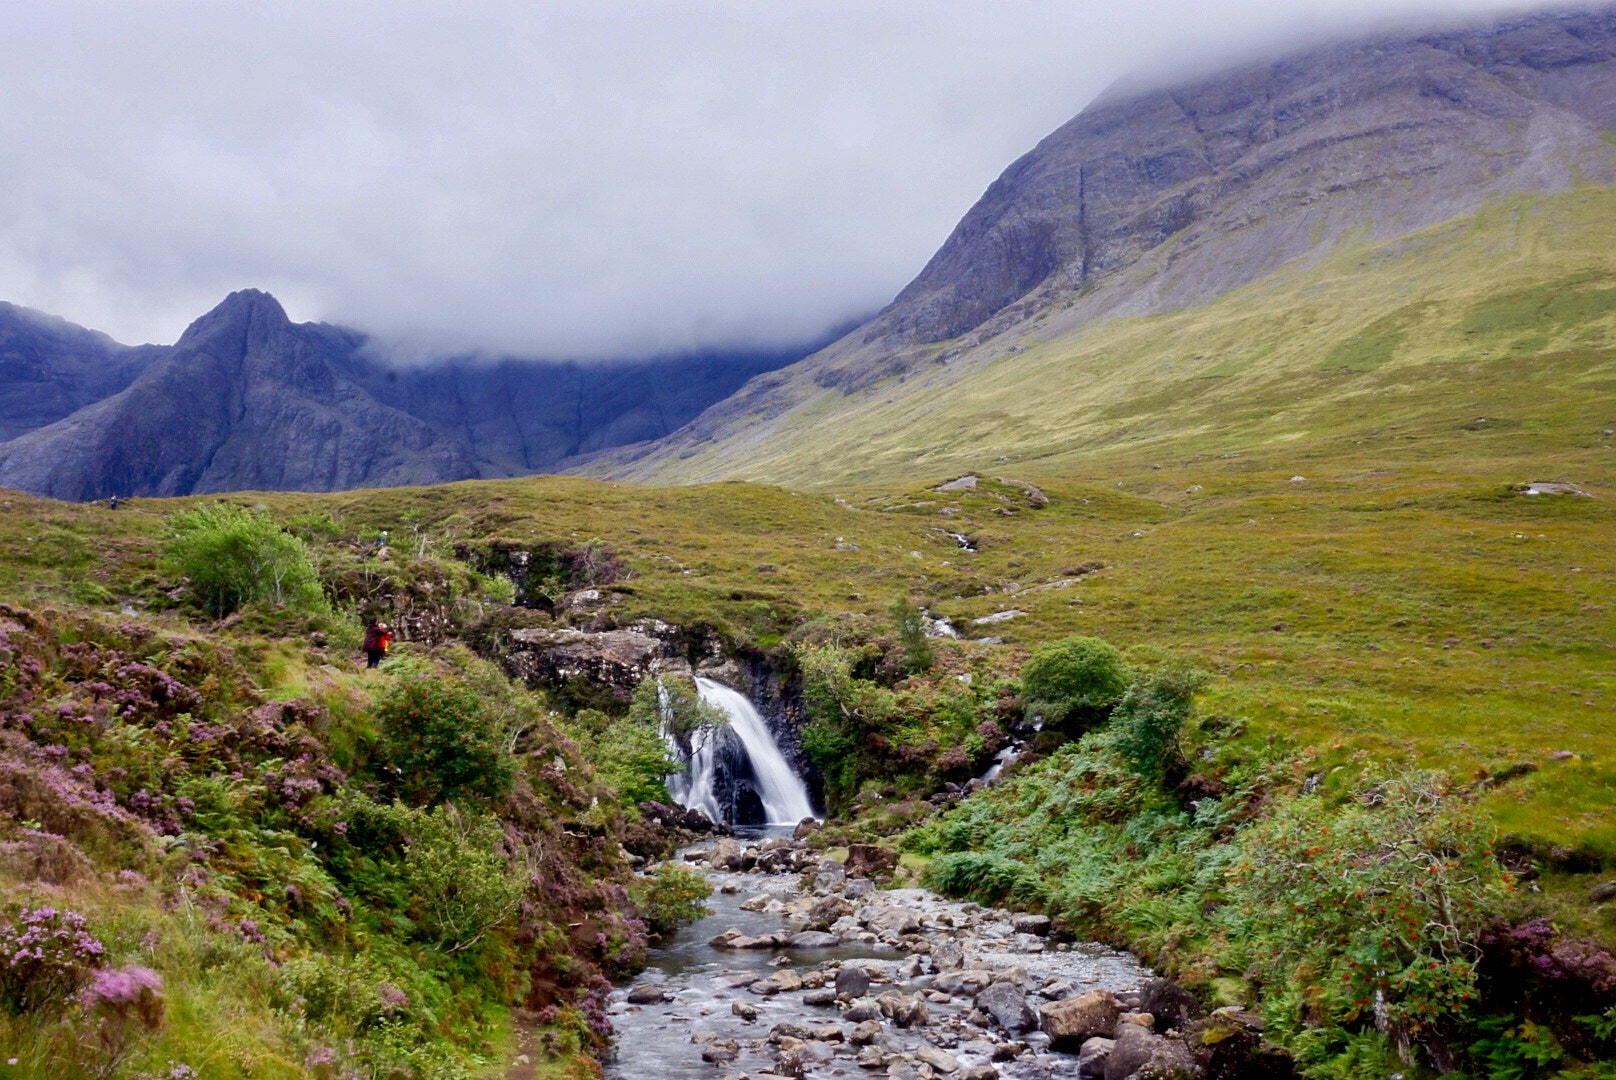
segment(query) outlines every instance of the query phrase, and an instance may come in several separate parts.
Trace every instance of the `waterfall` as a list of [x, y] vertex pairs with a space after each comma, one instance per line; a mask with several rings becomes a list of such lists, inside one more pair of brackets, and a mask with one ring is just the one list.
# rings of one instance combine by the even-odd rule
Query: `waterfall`
[[[668, 777], [667, 785], [673, 798], [683, 806], [700, 809], [715, 822], [793, 824], [814, 814], [806, 788], [787, 761], [752, 702], [733, 689], [703, 677], [695, 679], [701, 700], [722, 709], [730, 721], [726, 727], [697, 730], [691, 734], [686, 773]], [[676, 751], [684, 758], [686, 752], [675, 744]], [[761, 821], [747, 821], [761, 815]]]

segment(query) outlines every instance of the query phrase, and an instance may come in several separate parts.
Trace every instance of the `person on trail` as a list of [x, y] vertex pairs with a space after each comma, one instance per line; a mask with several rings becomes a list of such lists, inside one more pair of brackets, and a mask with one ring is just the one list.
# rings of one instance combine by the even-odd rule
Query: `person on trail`
[[115, 494], [110, 496], [108, 501], [109, 509], [116, 510], [119, 504], [119, 497]]
[[362, 648], [367, 660], [366, 668], [376, 668], [387, 653], [394, 636], [388, 625], [372, 618], [366, 627]]

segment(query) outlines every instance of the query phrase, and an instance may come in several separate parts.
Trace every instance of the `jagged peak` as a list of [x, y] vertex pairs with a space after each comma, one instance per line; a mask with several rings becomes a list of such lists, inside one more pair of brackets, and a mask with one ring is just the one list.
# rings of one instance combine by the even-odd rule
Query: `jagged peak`
[[269, 293], [258, 289], [249, 288], [232, 292], [214, 308], [194, 321], [177, 342], [182, 345], [201, 335], [224, 327], [235, 326], [244, 329], [251, 327], [265, 328], [292, 325], [279, 300]]

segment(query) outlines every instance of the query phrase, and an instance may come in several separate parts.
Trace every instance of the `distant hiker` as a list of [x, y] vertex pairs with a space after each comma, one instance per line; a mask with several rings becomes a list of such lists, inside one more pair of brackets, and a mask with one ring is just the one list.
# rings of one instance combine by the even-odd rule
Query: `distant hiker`
[[115, 494], [109, 497], [108, 504], [110, 510], [117, 510], [119, 503], [119, 497]]
[[387, 653], [394, 636], [388, 625], [372, 618], [366, 627], [362, 648], [367, 660], [367, 668], [376, 668]]

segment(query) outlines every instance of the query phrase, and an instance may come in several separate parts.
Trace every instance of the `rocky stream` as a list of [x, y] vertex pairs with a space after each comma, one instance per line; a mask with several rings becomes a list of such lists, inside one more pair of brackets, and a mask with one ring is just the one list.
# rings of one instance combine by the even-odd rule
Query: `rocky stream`
[[715, 889], [706, 918], [661, 942], [641, 979], [615, 993], [611, 1010], [618, 1045], [606, 1073], [612, 1080], [755, 1080], [866, 1077], [1031, 1080], [1090, 1077], [1108, 1080], [1286, 1075], [1289, 1070], [1264, 1071], [1260, 1020], [1230, 1008], [1202, 1016], [1193, 996], [1152, 974], [1129, 955], [1100, 945], [1055, 941], [1048, 917], [952, 902], [920, 888], [879, 889], [875, 881], [892, 870], [891, 851], [854, 846], [844, 864], [813, 851], [801, 840], [766, 829], [743, 841], [727, 838], [681, 852], [681, 858], [705, 871]]

